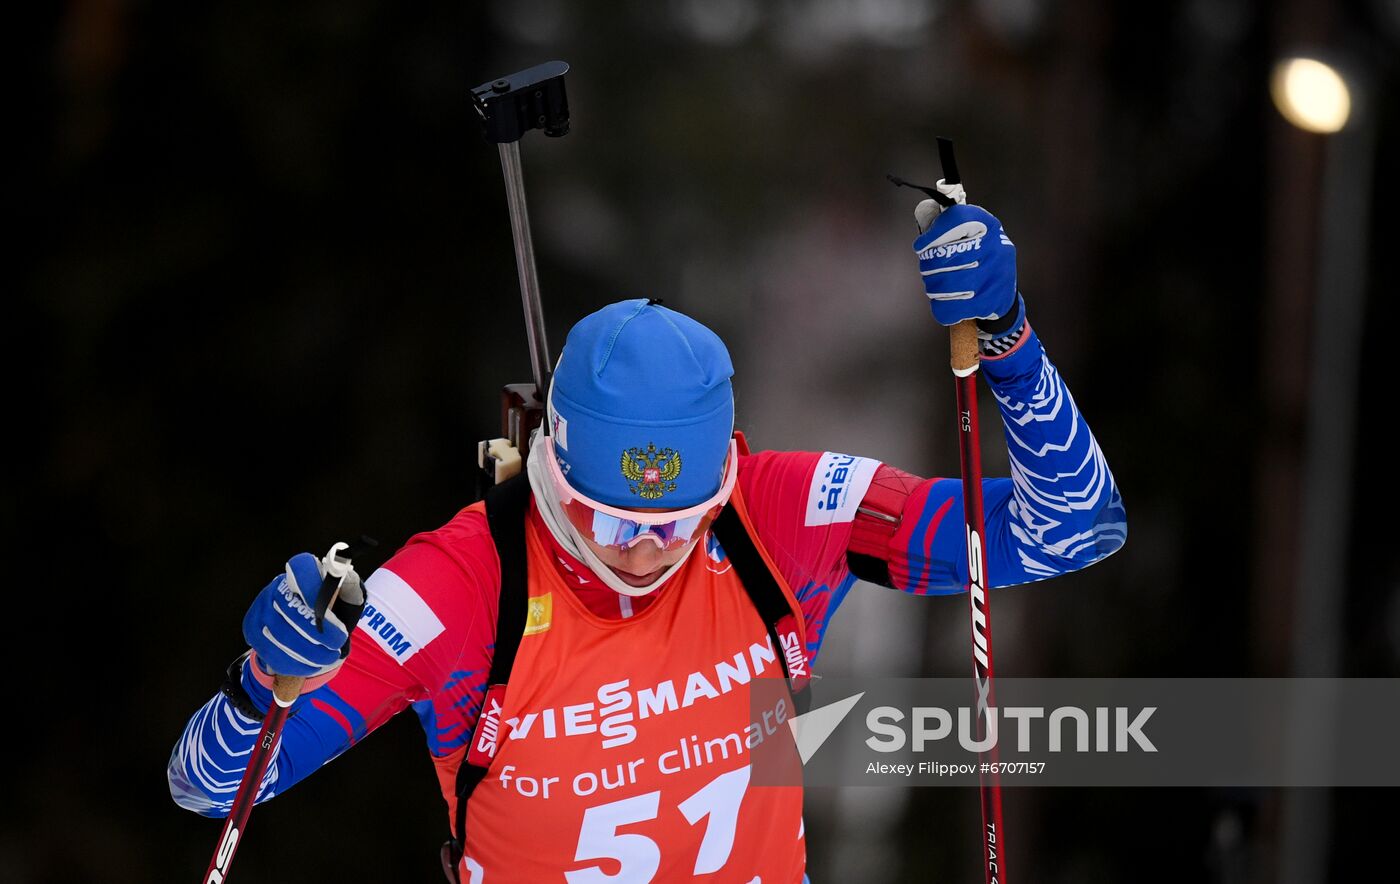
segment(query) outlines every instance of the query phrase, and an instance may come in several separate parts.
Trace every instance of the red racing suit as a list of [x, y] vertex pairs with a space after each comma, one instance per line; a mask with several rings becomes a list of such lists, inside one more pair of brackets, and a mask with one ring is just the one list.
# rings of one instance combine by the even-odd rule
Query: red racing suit
[[[340, 754], [397, 713], [413, 708], [449, 794], [450, 759], [466, 747], [481, 709], [494, 639], [500, 583], [499, 560], [480, 508], [466, 508], [441, 528], [414, 536], [366, 581], [368, 600], [350, 655], [332, 682], [299, 698], [260, 792], [260, 801], [278, 794]], [[960, 480], [922, 479], [873, 460], [830, 452], [760, 452], [740, 456], [738, 486], [748, 505], [753, 534], [779, 570], [803, 614], [807, 657], [815, 661], [832, 615], [859, 577], [916, 594], [961, 593], [967, 581]], [[1010, 456], [1012, 477], [984, 480], [989, 582], [993, 587], [1024, 583], [1079, 569], [1118, 550], [1126, 538], [1125, 510], [1103, 454], [1030, 326], [1012, 351], [982, 361], [983, 373], [997, 399]], [[214, 817], [227, 813], [258, 726], [218, 694], [193, 715], [170, 759], [167, 778], [177, 804]], [[605, 629], [610, 622], [639, 621], [657, 604], [690, 609], [674, 596], [691, 585], [673, 578], [649, 596], [632, 599], [613, 592], [559, 545], [537, 514], [530, 516], [538, 554], [552, 569], [555, 612], [568, 611], [571, 627]], [[725, 553], [710, 534], [686, 568], [723, 569]], [[241, 686], [261, 709], [270, 703], [270, 692], [244, 669]], [[739, 653], [727, 645], [702, 650]], [[566, 841], [578, 834], [548, 833]]]

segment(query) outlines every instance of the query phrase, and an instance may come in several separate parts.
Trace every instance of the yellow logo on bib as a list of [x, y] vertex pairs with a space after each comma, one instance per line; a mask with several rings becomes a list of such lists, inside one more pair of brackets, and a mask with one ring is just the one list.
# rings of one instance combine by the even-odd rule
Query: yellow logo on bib
[[527, 636], [546, 631], [550, 628], [552, 617], [552, 593], [546, 593], [540, 596], [530, 598], [528, 602], [527, 619], [523, 634]]

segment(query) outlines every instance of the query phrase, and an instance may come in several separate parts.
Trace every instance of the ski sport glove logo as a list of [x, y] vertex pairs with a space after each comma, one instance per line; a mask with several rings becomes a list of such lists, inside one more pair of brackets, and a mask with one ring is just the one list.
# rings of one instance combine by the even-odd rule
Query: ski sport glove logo
[[934, 316], [942, 325], [953, 325], [967, 319], [998, 319], [1013, 310], [1016, 302], [1016, 257], [1014, 245], [994, 216], [977, 206], [955, 205], [943, 211], [927, 231], [913, 242], [923, 285]]

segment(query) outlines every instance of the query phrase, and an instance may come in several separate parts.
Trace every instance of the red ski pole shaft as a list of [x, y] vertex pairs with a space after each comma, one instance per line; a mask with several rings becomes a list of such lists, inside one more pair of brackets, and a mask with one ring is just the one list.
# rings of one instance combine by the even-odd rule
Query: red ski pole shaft
[[[973, 667], [977, 707], [976, 739], [980, 741], [986, 736], [989, 710], [994, 708], [990, 610], [987, 591], [987, 568], [976, 378], [978, 363], [978, 341], [975, 320], [965, 320], [951, 328], [952, 367], [955, 377], [966, 536], [967, 540]], [[1005, 848], [1000, 781], [997, 768], [998, 752], [995, 745], [980, 755], [980, 792], [983, 822], [982, 845], [987, 884], [1006, 884]]]
[[[956, 400], [969, 579], [968, 584], [976, 707], [976, 738], [980, 743], [987, 733], [989, 712], [994, 708], [991, 624], [988, 588], [976, 376], [981, 362], [976, 319], [966, 319], [950, 328], [951, 367], [956, 381]], [[986, 884], [1006, 884], [1005, 845], [997, 748], [995, 744], [979, 756], [980, 792], [983, 825], [982, 844]], [[939, 137], [937, 141], [946, 184], [962, 183], [950, 139]]]
[[[278, 744], [291, 707], [302, 691], [305, 677], [274, 675], [272, 684], [273, 702], [267, 710], [258, 736], [249, 753], [249, 759], [212, 858], [203, 879], [203, 884], [223, 884], [227, 879], [233, 858], [240, 843], [274, 749]], [[356, 551], [378, 545], [372, 538], [362, 536], [357, 544], [335, 543], [321, 561], [322, 584], [313, 602], [317, 627], [321, 627], [327, 611], [333, 608], [340, 596], [346, 577], [352, 573], [351, 557]], [[347, 625], [351, 630], [356, 625], [353, 618]]]
[[248, 763], [208, 868], [203, 879], [204, 884], [221, 884], [225, 881], [254, 805], [260, 785], [292, 704], [301, 692], [304, 679], [299, 677], [275, 676], [273, 684], [274, 702], [267, 711], [258, 738], [251, 750]]

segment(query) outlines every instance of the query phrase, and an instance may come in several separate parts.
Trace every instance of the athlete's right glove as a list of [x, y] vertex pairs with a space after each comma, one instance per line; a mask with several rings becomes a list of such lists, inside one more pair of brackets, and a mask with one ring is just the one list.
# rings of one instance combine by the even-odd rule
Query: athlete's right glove
[[[322, 623], [317, 625], [314, 610], [323, 578], [323, 563], [310, 553], [300, 553], [287, 562], [285, 571], [264, 588], [250, 607], [243, 621], [244, 636], [257, 658], [256, 664], [264, 674], [317, 678], [318, 683], [326, 682], [349, 653], [350, 635], [363, 609], [365, 597], [360, 578], [351, 567], [342, 582], [336, 603], [327, 609]], [[309, 683], [303, 690], [315, 689]]]

